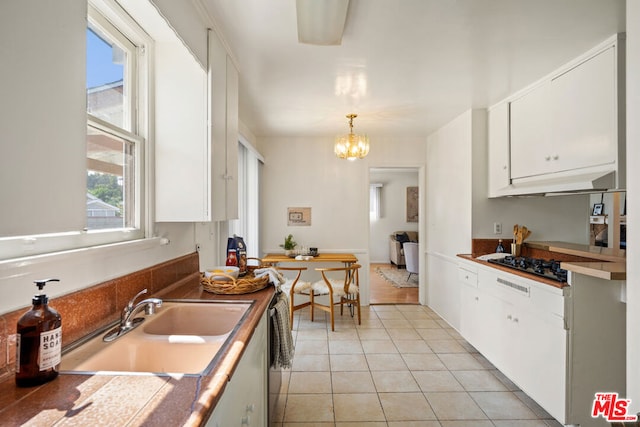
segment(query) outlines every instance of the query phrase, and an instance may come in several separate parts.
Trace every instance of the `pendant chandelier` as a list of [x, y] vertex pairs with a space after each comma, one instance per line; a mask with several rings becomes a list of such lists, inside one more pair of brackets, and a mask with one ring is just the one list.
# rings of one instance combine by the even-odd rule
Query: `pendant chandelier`
[[370, 146], [368, 137], [365, 135], [358, 135], [353, 133], [353, 119], [358, 116], [355, 114], [349, 114], [345, 116], [349, 119], [349, 125], [350, 129], [349, 134], [337, 137], [335, 141], [334, 150], [335, 153], [338, 158], [351, 160], [362, 159], [368, 154]]

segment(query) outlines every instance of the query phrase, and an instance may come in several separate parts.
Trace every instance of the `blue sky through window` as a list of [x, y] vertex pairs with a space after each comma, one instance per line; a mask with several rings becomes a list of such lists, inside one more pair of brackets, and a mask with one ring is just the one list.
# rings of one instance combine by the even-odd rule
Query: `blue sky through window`
[[111, 46], [90, 29], [87, 29], [87, 88], [95, 87], [101, 85], [118, 81], [123, 79], [124, 67], [122, 64], [117, 64], [113, 62], [113, 50]]

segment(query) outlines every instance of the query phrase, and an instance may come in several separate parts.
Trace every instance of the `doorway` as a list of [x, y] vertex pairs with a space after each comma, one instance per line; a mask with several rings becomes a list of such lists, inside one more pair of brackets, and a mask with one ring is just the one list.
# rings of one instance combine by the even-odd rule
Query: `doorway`
[[[404, 266], [397, 266], [391, 263], [390, 252], [390, 235], [397, 231], [418, 231], [419, 223], [413, 218], [407, 218], [407, 187], [419, 187], [419, 167], [375, 167], [369, 169], [370, 199], [369, 230], [370, 231], [369, 250], [370, 269], [369, 274], [370, 295], [369, 304], [419, 304], [419, 287], [406, 287], [408, 283], [395, 283], [390, 276], [407, 277], [408, 273]], [[396, 274], [384, 274], [387, 272]]]

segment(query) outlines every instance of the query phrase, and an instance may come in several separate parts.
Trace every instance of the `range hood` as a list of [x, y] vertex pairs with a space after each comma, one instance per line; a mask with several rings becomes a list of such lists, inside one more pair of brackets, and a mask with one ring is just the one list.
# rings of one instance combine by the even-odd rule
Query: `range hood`
[[540, 195], [569, 194], [595, 192], [605, 192], [616, 188], [616, 177], [614, 171], [608, 171], [581, 173], [577, 173], [573, 171], [568, 175], [555, 174], [543, 176], [518, 179], [513, 179], [510, 185], [501, 189], [500, 193], [505, 196], [534, 195]]

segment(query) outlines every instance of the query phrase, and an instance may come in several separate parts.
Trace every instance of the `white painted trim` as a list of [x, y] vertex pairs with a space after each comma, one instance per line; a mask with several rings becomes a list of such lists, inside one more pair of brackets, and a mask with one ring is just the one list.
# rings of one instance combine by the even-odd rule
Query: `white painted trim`
[[119, 242], [111, 244], [62, 251], [0, 261], [0, 280], [3, 279], [2, 271], [17, 268], [21, 268], [54, 262], [62, 262], [73, 259], [74, 263], [78, 261], [78, 257], [91, 257], [95, 256], [106, 257], [113, 255], [121, 256], [130, 253], [137, 253], [144, 250], [149, 249], [165, 244], [162, 238], [157, 237], [146, 239], [142, 239], [124, 242]]

